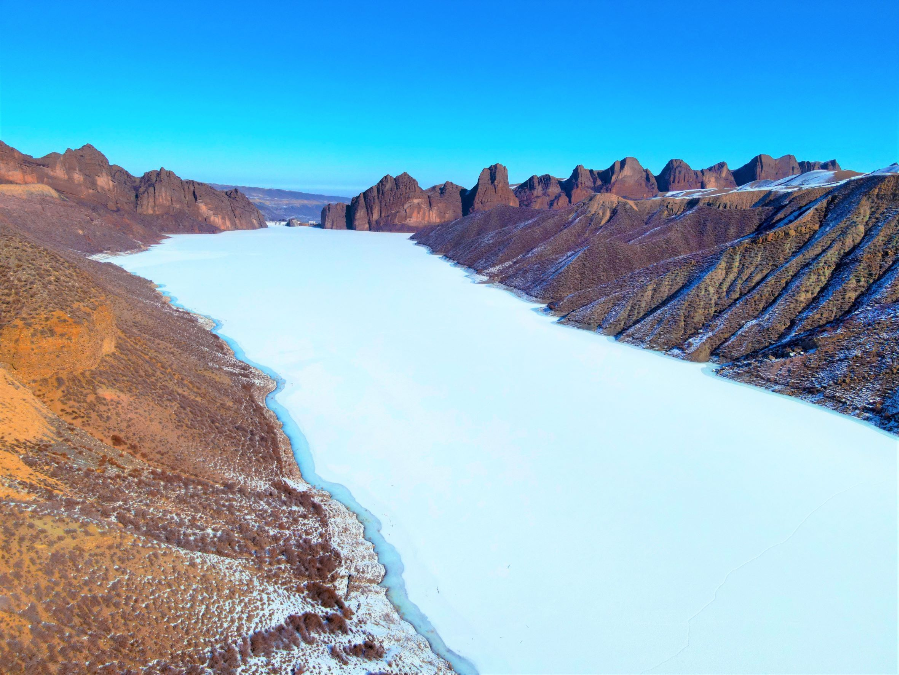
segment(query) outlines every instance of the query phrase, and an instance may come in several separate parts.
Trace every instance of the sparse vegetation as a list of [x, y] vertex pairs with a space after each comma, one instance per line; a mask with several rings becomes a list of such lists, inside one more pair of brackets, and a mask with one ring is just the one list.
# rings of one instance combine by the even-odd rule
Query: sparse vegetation
[[262, 403], [269, 384], [187, 313], [171, 308], [150, 286], [119, 269], [38, 245], [17, 229], [7, 212], [0, 211], [0, 370], [6, 389], [0, 389], [0, 413], [20, 415], [21, 424], [2, 426], [0, 442], [0, 672], [229, 673], [322, 671], [316, 663], [342, 664], [379, 658], [385, 653], [361, 625], [356, 627], [347, 597], [337, 588], [344, 560], [331, 540], [331, 523], [319, 495], [302, 483], [276, 419]]

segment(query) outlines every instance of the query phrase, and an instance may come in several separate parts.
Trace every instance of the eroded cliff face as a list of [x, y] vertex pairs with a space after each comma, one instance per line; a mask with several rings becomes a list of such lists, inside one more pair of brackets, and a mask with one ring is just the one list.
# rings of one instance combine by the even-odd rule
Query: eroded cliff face
[[525, 182], [516, 187], [515, 192], [520, 204], [532, 208], [563, 209], [570, 205], [579, 203], [598, 193], [609, 193], [632, 199], [640, 199], [652, 197], [658, 194], [659, 190], [654, 176], [640, 165], [639, 161], [632, 157], [628, 157], [614, 163], [608, 168], [602, 171], [588, 169], [581, 165], [576, 166], [568, 178], [563, 181], [548, 175], [539, 177], [533, 176]]
[[[577, 205], [555, 211], [499, 208], [421, 231], [414, 238], [438, 253], [542, 300], [566, 322], [619, 337], [625, 341], [687, 359], [723, 362], [722, 375], [767, 386], [871, 421], [886, 429], [899, 432], [899, 411], [894, 394], [899, 382], [896, 311], [899, 301], [899, 175], [861, 177], [838, 186], [783, 192], [735, 192], [694, 199], [631, 200], [598, 194]], [[863, 350], [865, 330], [871, 333], [870, 351]]]
[[600, 183], [598, 192], [609, 192], [630, 199], [642, 199], [656, 196], [659, 191], [653, 174], [647, 169], [643, 168], [637, 159], [632, 157], [628, 157], [622, 160], [617, 161], [610, 167], [599, 174]]
[[472, 212], [487, 210], [498, 205], [518, 205], [518, 201], [509, 184], [507, 168], [497, 163], [483, 170], [476, 185], [470, 191], [449, 181], [423, 190], [415, 179], [405, 172], [396, 177], [386, 175], [378, 183], [351, 200], [350, 205], [328, 204], [322, 209], [321, 218], [322, 226], [326, 229], [351, 229], [367, 231], [415, 231], [426, 225], [450, 221]]
[[237, 188], [222, 192], [206, 184], [190, 180], [182, 180], [172, 172], [163, 168], [159, 170], [147, 172], [140, 179], [137, 186], [136, 205], [137, 212], [144, 215], [161, 216], [160, 220], [174, 229], [183, 229], [185, 222], [191, 221], [203, 224], [219, 231], [242, 229], [253, 229], [265, 226], [264, 218], [255, 206]]
[[344, 230], [348, 228], [348, 214], [349, 204], [341, 203], [329, 203], [322, 208], [320, 220], [321, 226], [325, 229], [335, 229]]
[[843, 171], [835, 158], [824, 162], [816, 161], [799, 161], [798, 163], [801, 173], [818, 170]]
[[64, 154], [52, 153], [40, 158], [32, 158], [0, 142], [0, 182], [19, 184], [45, 184], [70, 199], [116, 212], [157, 231], [209, 232], [240, 229], [253, 229], [265, 226], [264, 216], [239, 190], [221, 192], [203, 183], [182, 180], [173, 173], [164, 169], [148, 172], [138, 179], [119, 166], [110, 164], [105, 156], [89, 144], [76, 150], [68, 149]]
[[429, 214], [429, 223], [436, 223], [445, 222], [460, 217], [463, 213], [462, 197], [466, 192], [466, 188], [448, 181], [442, 184], [432, 187], [425, 191], [428, 196], [430, 209]]

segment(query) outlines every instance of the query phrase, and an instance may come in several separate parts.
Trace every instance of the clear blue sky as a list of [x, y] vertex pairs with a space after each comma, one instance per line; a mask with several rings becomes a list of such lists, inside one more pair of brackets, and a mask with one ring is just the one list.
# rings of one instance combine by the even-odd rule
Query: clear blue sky
[[838, 159], [845, 166], [867, 171], [896, 161], [899, 150], [899, 7], [897, 0], [841, 2], [630, 2], [332, 2], [238, 2], [7, 2], [0, 15], [0, 139], [34, 156], [90, 142], [134, 174], [164, 165], [183, 176], [201, 180], [351, 194], [377, 181], [384, 174], [408, 171], [426, 186], [449, 179], [470, 186], [483, 166], [499, 161], [508, 165], [513, 182], [538, 172], [567, 176], [577, 162], [598, 170], [629, 154], [657, 173], [671, 156], [700, 168], [725, 159], [734, 168], [758, 153], [797, 155], [801, 159]]

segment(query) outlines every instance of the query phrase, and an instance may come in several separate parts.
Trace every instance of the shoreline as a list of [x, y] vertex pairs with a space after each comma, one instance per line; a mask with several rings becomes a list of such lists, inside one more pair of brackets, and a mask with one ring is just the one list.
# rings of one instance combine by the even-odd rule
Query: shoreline
[[899, 432], [893, 433], [869, 420], [812, 400], [805, 397], [791, 394], [750, 381], [746, 381], [717, 373], [729, 364], [713, 360], [703, 361], [692, 361], [673, 354], [619, 339], [617, 336], [590, 329], [578, 322], [565, 320], [565, 316], [554, 312], [546, 302], [521, 290], [492, 279], [490, 275], [476, 270], [454, 260], [447, 255], [435, 252], [431, 247], [412, 238], [415, 245], [424, 248], [428, 253], [465, 272], [471, 283], [492, 287], [512, 295], [523, 302], [540, 306], [531, 309], [547, 316], [555, 317], [554, 323], [560, 327], [592, 333], [613, 343], [685, 364], [694, 364], [701, 367], [702, 373], [707, 376], [783, 398], [848, 419], [891, 439], [899, 442]]
[[[350, 242], [308, 233], [298, 239], [286, 233], [233, 235], [234, 242], [184, 237], [172, 252], [132, 263], [136, 273], [166, 284], [166, 290], [185, 290], [175, 301], [222, 318], [221, 322], [201, 321], [231, 347], [232, 356], [253, 365], [260, 385], [254, 400], [262, 402], [291, 439], [295, 463], [288, 461], [285, 435], [279, 456], [285, 474], [299, 463], [311, 480], [316, 465], [382, 515], [368, 523], [321, 492], [334, 527], [342, 527], [338, 548], [365, 556], [367, 567], [361, 589], [358, 565], [342, 565], [332, 579], [351, 607], [367, 592], [379, 594], [381, 610], [391, 623], [403, 626], [407, 637], [429, 651], [424, 636], [413, 634], [408, 613], [402, 622], [396, 608], [388, 604], [383, 573], [402, 568], [378, 563], [365, 524], [377, 528], [403, 553], [402, 577], [419, 607], [433, 617], [445, 641], [465, 649], [485, 672], [503, 671], [508, 661], [515, 672], [546, 658], [542, 667], [551, 673], [553, 660], [566, 658], [572, 673], [595, 658], [590, 639], [579, 639], [574, 654], [553, 654], [537, 636], [589, 634], [589, 624], [570, 626], [560, 619], [565, 612], [552, 602], [542, 605], [529, 602], [533, 578], [542, 578], [553, 563], [567, 571], [540, 593], [576, 585], [599, 611], [611, 611], [629, 591], [603, 590], [606, 580], [618, 577], [602, 573], [592, 588], [582, 589], [575, 570], [597, 569], [608, 562], [609, 572], [624, 559], [591, 548], [602, 548], [595, 541], [574, 550], [572, 559], [559, 560], [550, 553], [527, 546], [531, 532], [510, 506], [517, 495], [545, 508], [536, 508], [531, 526], [544, 530], [563, 512], [573, 516], [564, 499], [572, 500], [571, 506], [582, 512], [566, 526], [566, 542], [597, 526], [590, 515], [577, 508], [579, 484], [596, 486], [590, 476], [604, 477], [610, 489], [601, 491], [608, 505], [632, 504], [647, 535], [653, 535], [670, 512], [657, 511], [668, 500], [682, 497], [685, 510], [716, 501], [714, 494], [670, 487], [664, 467], [669, 461], [675, 471], [690, 470], [690, 480], [701, 481], [707, 476], [710, 493], [735, 494], [721, 487], [733, 480], [738, 489], [746, 474], [767, 478], [766, 456], [781, 454], [751, 440], [763, 440], [770, 432], [749, 431], [738, 448], [707, 446], [701, 421], [719, 409], [736, 424], [712, 424], [729, 435], [749, 420], [745, 411], [772, 411], [771, 423], [787, 420], [778, 443], [786, 449], [795, 442], [798, 452], [789, 456], [831, 451], [835, 465], [844, 460], [847, 443], [826, 442], [820, 447], [797, 433], [797, 421], [810, 414], [795, 409], [793, 415], [777, 413], [770, 397], [742, 393], [726, 385], [715, 387], [715, 392], [698, 380], [722, 382], [700, 373], [706, 366], [679, 367], [669, 361], [675, 357], [656, 352], [663, 359], [639, 359], [637, 351], [614, 349], [609, 338], [598, 341], [584, 333], [558, 332], [555, 317], [517, 293], [516, 297], [477, 290], [480, 279], [451, 264], [448, 268], [422, 252], [410, 251], [406, 239], [383, 243], [375, 236], [349, 237]], [[680, 595], [667, 603], [687, 611], [708, 580], [713, 581], [769, 544], [786, 521], [798, 521], [845, 480], [834, 474], [791, 461], [775, 484], [794, 474], [815, 479], [798, 484], [796, 491], [776, 489], [783, 507], [774, 510], [762, 503], [757, 513], [738, 512], [735, 524], [703, 507], [700, 520], [711, 527], [744, 528], [747, 539], [706, 559], [701, 567], [662, 572], [686, 580]], [[559, 373], [571, 374], [565, 380], [590, 386], [575, 408], [594, 409], [598, 406], [612, 414], [609, 421], [627, 418], [622, 413], [671, 409], [663, 391], [695, 391], [701, 408], [667, 414], [676, 424], [688, 423], [683, 439], [671, 445], [664, 431], [637, 431], [634, 446], [615, 448], [613, 440], [627, 429], [614, 427], [604, 442], [585, 428], [551, 438], [572, 451], [550, 457], [539, 447], [539, 429], [545, 423], [522, 411], [538, 404], [546, 418], [559, 420], [564, 429], [577, 429], [589, 417], [572, 410], [564, 399], [569, 395], [552, 389]], [[443, 412], [472, 400], [467, 388], [476, 379], [452, 365], [460, 360], [495, 382], [504, 370], [499, 365], [531, 354], [572, 354], [538, 359], [535, 371], [521, 379], [514, 392], [546, 391], [537, 403], [527, 393], [516, 393], [508, 406], [515, 429], [534, 430], [517, 452], [527, 462], [511, 465], [494, 441], [509, 436], [505, 426], [484, 427], [492, 432], [459, 439], [452, 433], [459, 421]], [[607, 625], [605, 653], [629, 660], [640, 649], [628, 651], [626, 626], [640, 624], [639, 608], [629, 609], [634, 618]], [[370, 260], [335, 293], [327, 273], [331, 258], [346, 256], [345, 242], [353, 259]], [[480, 411], [507, 400], [504, 390], [487, 390], [472, 384], [474, 403], [467, 420], [471, 429], [482, 429]], [[607, 545], [636, 556], [645, 539], [628, 528], [603, 530]], [[639, 655], [636, 672], [670, 655], [664, 647], [677, 636], [677, 626], [666, 623], [662, 638], [653, 635], [659, 658], [644, 665]], [[617, 481], [605, 477], [620, 475], [647, 490], [650, 500], [633, 499], [634, 491], [622, 488], [622, 499], [616, 499]], [[693, 545], [706, 546], [701, 527], [672, 549], [673, 557], [689, 556]], [[360, 323], [381, 337], [384, 345], [360, 350], [357, 332]], [[357, 286], [376, 272], [403, 271], [383, 284], [362, 291]], [[575, 488], [564, 497], [541, 491], [537, 477], [549, 477], [552, 485], [571, 485]], [[465, 498], [465, 488], [488, 487], [480, 506]], [[526, 344], [511, 353], [501, 329], [506, 327]], [[323, 454], [305, 465], [304, 437]], [[432, 393], [425, 384], [447, 375], [446, 390]], [[403, 327], [402, 317], [415, 316], [421, 334]], [[621, 569], [622, 590], [640, 575]], [[747, 471], [734, 478], [727, 468], [733, 462]], [[819, 427], [837, 426], [839, 420], [818, 418]], [[444, 367], [435, 366], [435, 353], [446, 356]], [[743, 497], [728, 497], [723, 502], [739, 506]], [[280, 289], [293, 288], [287, 306]], [[859, 500], [852, 497], [840, 509], [854, 508]], [[246, 354], [273, 367], [260, 369]], [[745, 409], [719, 401], [756, 404]], [[482, 513], [496, 514], [495, 522], [484, 521]], [[583, 357], [594, 356], [586, 374]], [[836, 430], [851, 439], [853, 432], [844, 427]], [[847, 474], [865, 476], [850, 464]], [[379, 306], [385, 297], [395, 312]], [[462, 345], [461, 351], [447, 352], [444, 347]], [[886, 495], [887, 487], [878, 487], [875, 497]], [[484, 342], [483, 330], [497, 337]], [[421, 302], [428, 302], [428, 312], [421, 313]], [[769, 574], [754, 567], [753, 576]], [[579, 448], [595, 448], [600, 452], [582, 452]], [[409, 281], [420, 281], [413, 293]], [[446, 338], [444, 320], [452, 329]], [[416, 427], [403, 420], [421, 420]], [[248, 267], [236, 268], [245, 257]], [[639, 395], [629, 403], [627, 393]]]
[[385, 589], [386, 597], [401, 619], [410, 625], [418, 635], [425, 639], [435, 655], [446, 662], [458, 675], [479, 675], [473, 663], [448, 647], [425, 614], [408, 597], [403, 576], [404, 566], [399, 552], [382, 536], [380, 520], [357, 501], [349, 489], [340, 484], [324, 480], [316, 473], [314, 459], [304, 434], [287, 409], [276, 398], [284, 388], [285, 380], [275, 371], [248, 358], [239, 343], [222, 332], [223, 324], [219, 320], [183, 306], [175, 295], [165, 290], [165, 285], [152, 282], [162, 296], [171, 306], [196, 316], [208, 330], [226, 343], [236, 359], [245, 363], [258, 371], [274, 384], [264, 396], [265, 407], [276, 417], [288, 442], [297, 468], [303, 480], [313, 488], [324, 492], [333, 500], [344, 506], [362, 526], [364, 539], [371, 544], [384, 573], [378, 585]]

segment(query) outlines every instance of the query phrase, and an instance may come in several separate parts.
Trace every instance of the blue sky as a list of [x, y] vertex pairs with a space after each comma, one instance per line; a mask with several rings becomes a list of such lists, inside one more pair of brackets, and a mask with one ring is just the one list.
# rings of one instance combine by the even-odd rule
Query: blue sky
[[899, 153], [899, 4], [894, 0], [865, 2], [495, 2], [143, 3], [5, 3], [0, 22], [0, 139], [34, 156], [90, 142], [134, 174], [164, 166], [187, 178], [352, 195], [387, 174], [408, 171], [425, 186], [448, 180], [470, 186], [483, 166], [498, 161], [508, 165], [513, 182], [538, 172], [566, 176], [578, 162], [598, 170], [629, 154], [657, 173], [672, 156], [701, 168], [724, 159], [734, 168], [758, 153], [795, 154], [801, 159], [838, 159], [846, 167], [867, 171], [896, 161]]

